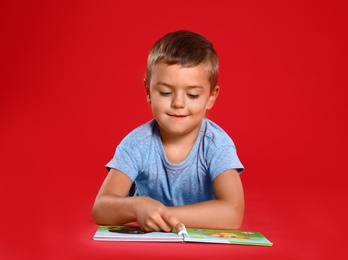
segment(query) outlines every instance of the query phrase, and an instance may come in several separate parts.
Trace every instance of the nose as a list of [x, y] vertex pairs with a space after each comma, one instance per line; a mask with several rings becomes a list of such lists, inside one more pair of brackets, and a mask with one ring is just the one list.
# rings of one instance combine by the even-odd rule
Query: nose
[[176, 95], [178, 94], [174, 95], [172, 101], [171, 106], [174, 108], [184, 108], [185, 106], [185, 97], [182, 95]]

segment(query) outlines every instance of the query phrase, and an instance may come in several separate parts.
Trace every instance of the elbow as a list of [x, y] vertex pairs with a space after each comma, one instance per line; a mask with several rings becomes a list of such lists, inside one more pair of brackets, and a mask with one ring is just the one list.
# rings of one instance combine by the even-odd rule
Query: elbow
[[245, 205], [243, 200], [239, 205], [235, 206], [233, 210], [233, 220], [231, 224], [232, 224], [232, 229], [239, 229], [241, 228], [243, 223], [244, 215]]
[[227, 229], [236, 230], [241, 228], [243, 223], [244, 215], [244, 207], [241, 207], [237, 209], [235, 207], [231, 212], [231, 214], [229, 214], [228, 219], [226, 222], [226, 227]]
[[100, 223], [98, 215], [98, 211], [96, 207], [94, 205], [92, 208], [92, 217], [94, 221], [95, 224], [99, 225]]
[[240, 229], [242, 226], [243, 221], [238, 219], [234, 219], [234, 220], [231, 221], [231, 220], [226, 223], [226, 226], [225, 224], [223, 229], [227, 229], [232, 230]]
[[93, 206], [92, 209], [92, 217], [95, 223], [95, 224], [99, 225], [103, 225], [104, 224], [102, 220], [102, 217], [100, 213], [100, 208], [97, 202], [98, 201], [96, 201]]
[[106, 221], [105, 220], [98, 211], [93, 209], [92, 212], [92, 217], [94, 221], [95, 224], [98, 225], [108, 225], [108, 222]]
[[242, 226], [242, 222], [243, 222], [242, 218], [240, 219], [235, 219], [231, 224], [230, 229], [235, 229], [233, 230], [240, 229]]
[[224, 217], [219, 219], [219, 221], [216, 221], [216, 219], [214, 219], [214, 225], [213, 225], [208, 228], [218, 229], [237, 230], [241, 228], [242, 227], [243, 219], [243, 215], [233, 213], [231, 214], [226, 214]]

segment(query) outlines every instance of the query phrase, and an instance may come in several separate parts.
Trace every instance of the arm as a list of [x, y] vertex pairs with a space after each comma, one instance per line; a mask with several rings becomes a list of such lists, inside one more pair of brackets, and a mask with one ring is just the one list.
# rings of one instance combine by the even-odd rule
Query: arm
[[195, 204], [169, 208], [173, 215], [177, 217], [188, 227], [223, 229], [237, 229], [241, 226], [244, 214], [244, 196], [242, 184], [237, 170], [233, 169], [224, 172], [215, 178], [213, 184], [215, 196], [215, 200], [207, 201]]
[[130, 179], [123, 173], [112, 168], [103, 183], [96, 198], [92, 211], [95, 222], [102, 225], [122, 225], [130, 222], [137, 221], [141, 228], [145, 231], [161, 230], [170, 231], [174, 228], [181, 230], [180, 227], [181, 223], [163, 204], [146, 196], [140, 197], [127, 197], [130, 188], [132, 183]]

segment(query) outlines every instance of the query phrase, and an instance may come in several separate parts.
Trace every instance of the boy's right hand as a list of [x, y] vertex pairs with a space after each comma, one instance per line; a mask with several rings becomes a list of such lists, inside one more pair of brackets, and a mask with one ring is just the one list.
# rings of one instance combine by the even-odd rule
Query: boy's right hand
[[146, 232], [157, 231], [162, 231], [169, 232], [176, 228], [179, 232], [182, 228], [183, 224], [174, 216], [170, 212], [167, 207], [158, 201], [151, 198], [147, 196], [141, 196], [143, 197], [138, 197], [138, 201], [135, 207], [135, 212], [137, 221], [141, 229]]

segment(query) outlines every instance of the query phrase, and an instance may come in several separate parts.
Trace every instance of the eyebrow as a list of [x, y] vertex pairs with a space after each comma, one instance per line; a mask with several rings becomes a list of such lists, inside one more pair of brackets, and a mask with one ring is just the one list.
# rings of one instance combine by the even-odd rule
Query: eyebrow
[[[154, 85], [160, 85], [165, 86], [170, 88], [173, 87], [173, 86], [164, 82], [158, 82]], [[190, 85], [186, 87], [190, 89], [196, 88], [199, 88], [204, 89], [204, 87], [200, 85]]]

